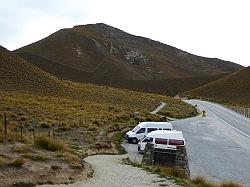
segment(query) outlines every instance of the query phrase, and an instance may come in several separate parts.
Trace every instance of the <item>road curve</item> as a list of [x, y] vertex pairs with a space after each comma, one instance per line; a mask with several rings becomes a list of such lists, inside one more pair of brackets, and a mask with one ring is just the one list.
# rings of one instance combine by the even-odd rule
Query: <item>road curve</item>
[[208, 113], [206, 117], [196, 116], [198, 117], [172, 121], [174, 129], [182, 130], [187, 141], [187, 149], [191, 174], [193, 176], [202, 175], [213, 181], [221, 182], [225, 180], [232, 180], [241, 183], [245, 186], [250, 186], [250, 177], [249, 173], [250, 169], [250, 120], [218, 104], [197, 100], [187, 100], [186, 102], [193, 105], [197, 105], [199, 111], [204, 110]]
[[213, 103], [205, 101], [195, 100], [191, 100], [189, 101], [185, 101], [187, 102], [194, 105], [199, 105], [199, 107], [210, 113], [216, 117], [217, 119], [221, 120], [224, 124], [229, 126], [240, 133], [248, 138], [250, 138], [250, 119], [241, 115], [237, 113], [218, 104]]

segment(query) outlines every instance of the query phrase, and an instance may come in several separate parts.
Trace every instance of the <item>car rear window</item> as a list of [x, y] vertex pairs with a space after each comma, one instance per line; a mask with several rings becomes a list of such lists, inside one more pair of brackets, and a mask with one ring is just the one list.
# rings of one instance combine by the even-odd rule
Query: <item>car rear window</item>
[[171, 139], [169, 141], [169, 145], [184, 145], [184, 141], [183, 140], [179, 140]]
[[159, 138], [155, 138], [155, 143], [158, 144], [163, 144], [167, 145], [168, 140], [167, 139]]

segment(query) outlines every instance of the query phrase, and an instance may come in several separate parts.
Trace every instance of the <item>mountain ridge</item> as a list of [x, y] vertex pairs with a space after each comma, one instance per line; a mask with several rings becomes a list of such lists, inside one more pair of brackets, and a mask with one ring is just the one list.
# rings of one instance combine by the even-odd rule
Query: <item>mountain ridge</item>
[[121, 30], [105, 24], [78, 25], [72, 28], [62, 29], [39, 41], [16, 50], [17, 53], [28, 52], [71, 67], [98, 75], [111, 77], [128, 80], [152, 80], [174, 78], [183, 78], [197, 76], [217, 75], [223, 73], [236, 71], [243, 66], [226, 61], [220, 60], [213, 58], [208, 58], [196, 56], [176, 48], [153, 40], [138, 36], [132, 35]]

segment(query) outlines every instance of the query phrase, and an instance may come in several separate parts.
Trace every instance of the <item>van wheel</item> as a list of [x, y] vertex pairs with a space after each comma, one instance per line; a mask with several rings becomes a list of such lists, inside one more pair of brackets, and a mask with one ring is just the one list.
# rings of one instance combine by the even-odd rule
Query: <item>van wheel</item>
[[138, 142], [137, 138], [134, 138], [130, 141], [134, 144], [137, 144]]

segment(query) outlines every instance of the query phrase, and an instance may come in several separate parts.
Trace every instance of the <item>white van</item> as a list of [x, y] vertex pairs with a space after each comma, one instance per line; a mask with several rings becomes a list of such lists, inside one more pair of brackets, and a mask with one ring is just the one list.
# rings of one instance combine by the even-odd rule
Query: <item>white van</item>
[[173, 129], [172, 124], [167, 122], [141, 122], [132, 130], [127, 132], [125, 136], [125, 139], [129, 142], [133, 143], [137, 143], [141, 140], [149, 133], [153, 131], [160, 130], [172, 131]]
[[145, 146], [148, 142], [152, 142], [154, 144], [154, 148], [176, 150], [178, 146], [185, 146], [185, 140], [181, 131], [175, 131], [177, 130], [170, 131], [162, 130], [158, 130], [150, 133], [143, 139], [138, 143], [138, 151], [144, 151], [145, 147]]

